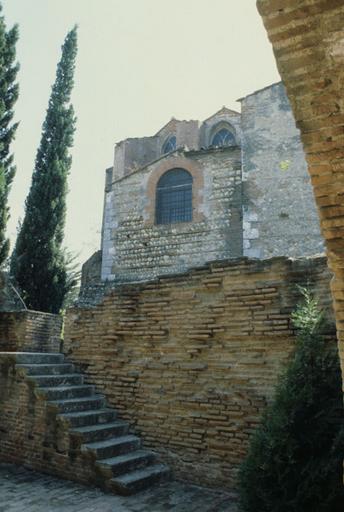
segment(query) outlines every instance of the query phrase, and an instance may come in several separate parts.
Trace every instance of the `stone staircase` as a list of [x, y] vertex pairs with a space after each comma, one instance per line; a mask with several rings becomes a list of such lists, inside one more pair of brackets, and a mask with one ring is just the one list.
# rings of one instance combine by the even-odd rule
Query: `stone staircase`
[[155, 453], [141, 449], [141, 439], [129, 433], [129, 426], [127, 422], [117, 419], [116, 411], [107, 407], [105, 397], [97, 393], [93, 385], [84, 384], [84, 376], [76, 371], [74, 365], [66, 361], [63, 354], [53, 353], [16, 353], [16, 368], [24, 370], [28, 379], [34, 382], [40, 393], [43, 393], [49, 405], [54, 406], [57, 411], [57, 417], [60, 421], [67, 422], [69, 434], [72, 443], [85, 457], [85, 461], [89, 460], [96, 469], [100, 485], [104, 488], [119, 494], [129, 495], [148, 487], [167, 478], [169, 474], [168, 467], [157, 462]]

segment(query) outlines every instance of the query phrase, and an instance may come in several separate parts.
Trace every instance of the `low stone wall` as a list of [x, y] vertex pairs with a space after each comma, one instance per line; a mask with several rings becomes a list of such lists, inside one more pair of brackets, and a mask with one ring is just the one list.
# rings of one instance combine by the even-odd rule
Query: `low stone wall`
[[28, 310], [18, 311], [0, 312], [0, 351], [53, 352], [60, 352], [62, 324], [62, 317], [54, 314]]
[[[156, 450], [164, 461], [170, 464], [178, 477], [213, 486], [231, 487], [235, 485], [238, 466], [246, 454], [249, 437], [257, 425], [261, 414], [272, 395], [277, 378], [294, 345], [295, 337], [289, 316], [300, 297], [296, 284], [309, 286], [327, 313], [328, 319], [333, 322], [332, 304], [329, 287], [330, 275], [324, 257], [296, 260], [277, 258], [269, 260], [249, 260], [245, 258], [213, 263], [182, 275], [161, 278], [152, 282], [118, 286], [108, 292], [99, 305], [87, 308], [73, 308], [66, 313], [64, 351], [88, 376], [88, 381], [97, 385], [109, 402], [143, 439], [145, 446]], [[329, 336], [333, 336], [334, 326], [329, 327]]]

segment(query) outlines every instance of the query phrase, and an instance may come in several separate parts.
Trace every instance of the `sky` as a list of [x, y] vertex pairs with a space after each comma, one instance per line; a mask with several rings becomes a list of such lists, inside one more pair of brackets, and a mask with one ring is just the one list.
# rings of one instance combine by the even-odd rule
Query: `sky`
[[240, 111], [238, 98], [280, 80], [270, 44], [253, 0], [68, 0], [2, 0], [3, 12], [7, 26], [19, 25], [20, 37], [17, 47], [17, 57], [20, 64], [19, 76], [20, 96], [15, 108], [15, 118], [20, 122], [13, 148], [17, 170], [9, 200], [11, 218], [8, 225], [8, 231], [13, 247], [19, 218], [23, 218], [25, 198], [28, 192], [46, 110], [63, 41], [67, 33], [74, 25], [78, 25], [78, 52], [72, 101], [78, 118], [72, 152], [73, 162], [68, 182], [67, 215], [65, 231], [65, 246], [77, 255], [81, 264], [95, 251], [99, 249], [104, 190], [105, 168], [112, 166], [115, 143], [126, 138], [153, 135], [172, 118], [204, 120], [223, 106]]

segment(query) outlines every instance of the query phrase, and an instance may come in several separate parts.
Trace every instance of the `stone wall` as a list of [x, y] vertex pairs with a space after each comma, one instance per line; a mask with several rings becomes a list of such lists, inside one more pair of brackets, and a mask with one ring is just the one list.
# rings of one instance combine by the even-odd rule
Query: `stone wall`
[[0, 351], [54, 352], [60, 352], [62, 324], [62, 317], [58, 315], [47, 313], [28, 310], [21, 310], [23, 311], [0, 312]]
[[293, 260], [281, 258], [262, 261], [243, 259], [218, 262], [175, 277], [165, 277], [152, 282], [137, 284], [117, 285], [107, 292], [102, 302], [96, 307], [70, 309], [67, 314], [65, 332], [64, 351], [88, 376], [88, 381], [97, 385], [110, 403], [143, 439], [144, 445], [158, 451], [162, 458], [171, 465], [178, 477], [208, 485], [230, 487], [235, 485], [237, 469], [247, 450], [249, 436], [253, 431], [266, 404], [271, 398], [277, 377], [294, 345], [294, 332], [290, 322], [290, 314], [299, 298], [298, 284], [309, 285], [333, 324], [329, 283], [330, 277], [325, 258]]
[[118, 143], [115, 148], [114, 166], [113, 179], [115, 180], [123, 177], [153, 161], [160, 156], [160, 149], [158, 146], [158, 140], [154, 137], [144, 137], [142, 138], [133, 138], [127, 139]]
[[167, 139], [173, 134], [176, 138], [176, 148], [186, 147], [190, 150], [196, 150], [200, 148], [199, 141], [199, 121], [194, 120], [186, 121], [180, 121], [173, 118], [159, 130], [155, 137], [157, 142], [157, 149], [156, 158], [161, 156], [163, 146]]
[[[132, 281], [147, 280], [161, 274], [173, 274], [212, 260], [242, 256], [241, 183], [241, 164], [240, 147], [231, 147], [204, 151], [175, 152], [171, 155], [157, 161], [113, 184], [112, 189], [106, 193], [106, 204], [103, 234], [102, 279], [113, 279], [117, 281]], [[155, 207], [156, 185], [159, 178], [166, 170], [183, 167], [193, 175], [193, 221], [167, 225], [155, 225]]]
[[[177, 273], [212, 260], [235, 257], [243, 255], [262, 259], [277, 256], [299, 257], [323, 253], [324, 247], [311, 185], [300, 137], [284, 87], [281, 82], [255, 92], [241, 99], [242, 114], [232, 111], [224, 107], [201, 124], [173, 119], [153, 137], [126, 140], [116, 146], [114, 169], [107, 170], [102, 235], [102, 268], [101, 279], [122, 282], [146, 280], [161, 274]], [[198, 182], [193, 197], [193, 222], [155, 226], [154, 208], [157, 180], [153, 177], [176, 167], [183, 167], [190, 172], [187, 162], [194, 168], [194, 185]], [[227, 127], [236, 138], [231, 147], [214, 149], [211, 144], [213, 135], [220, 127]], [[165, 155], [160, 152], [163, 142], [172, 134], [177, 137], [177, 150]]]
[[320, 230], [318, 217], [299, 132], [296, 127], [291, 108], [282, 83], [278, 83], [249, 95], [242, 99], [242, 125], [243, 137], [242, 146], [243, 168], [243, 203], [244, 255], [251, 257], [266, 258], [283, 255], [298, 257], [318, 254], [324, 251], [324, 245]]
[[81, 279], [81, 287], [89, 286], [94, 284], [99, 283], [101, 275], [102, 252], [99, 250], [94, 253], [82, 266]]

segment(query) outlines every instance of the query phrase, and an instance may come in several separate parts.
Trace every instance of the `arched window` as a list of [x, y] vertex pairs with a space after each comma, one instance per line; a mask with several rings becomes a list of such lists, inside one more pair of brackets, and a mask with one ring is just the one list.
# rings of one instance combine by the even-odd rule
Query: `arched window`
[[216, 132], [213, 136], [211, 141], [211, 145], [217, 147], [223, 147], [228, 146], [235, 145], [235, 138], [231, 131], [226, 128], [222, 128]]
[[157, 185], [156, 194], [156, 224], [167, 224], [183, 222], [187, 222], [192, 220], [192, 183], [193, 179], [190, 173], [183, 169], [177, 168], [168, 171], [161, 177]]
[[166, 154], [175, 150], [176, 148], [176, 137], [173, 135], [168, 138], [163, 145], [162, 150], [162, 154]]

